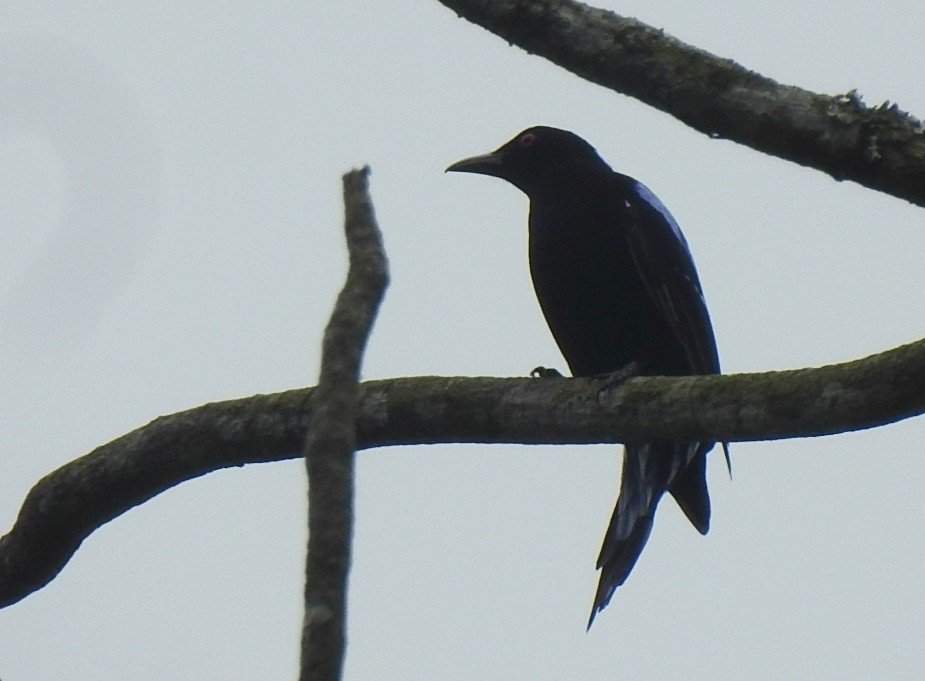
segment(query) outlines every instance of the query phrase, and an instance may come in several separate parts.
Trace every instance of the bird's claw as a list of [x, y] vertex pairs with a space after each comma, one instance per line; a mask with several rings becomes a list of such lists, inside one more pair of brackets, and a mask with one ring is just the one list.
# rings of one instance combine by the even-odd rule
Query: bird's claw
[[632, 361], [619, 369], [608, 373], [599, 375], [594, 377], [602, 382], [598, 392], [599, 397], [621, 385], [625, 380], [641, 375], [642, 366], [640, 362], [636, 361]]
[[541, 366], [537, 366], [529, 374], [531, 378], [562, 378], [563, 376], [556, 368], [549, 368]]

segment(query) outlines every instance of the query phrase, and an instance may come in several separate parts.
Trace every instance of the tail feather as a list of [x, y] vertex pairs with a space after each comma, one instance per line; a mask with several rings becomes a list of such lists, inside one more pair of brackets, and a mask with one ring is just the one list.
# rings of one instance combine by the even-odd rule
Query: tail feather
[[619, 497], [607, 530], [597, 564], [601, 573], [588, 624], [589, 629], [596, 615], [608, 604], [616, 589], [624, 583], [638, 559], [650, 534], [657, 505], [663, 494], [669, 491], [695, 527], [704, 534], [709, 528], [710, 506], [705, 477], [706, 454], [712, 445], [690, 443], [679, 445], [647, 444], [626, 446], [625, 450]]
[[697, 530], [703, 535], [707, 534], [709, 529], [711, 510], [705, 475], [707, 448], [700, 446], [694, 458], [685, 469], [681, 470], [669, 487], [670, 492], [684, 513]]
[[[587, 627], [589, 630], [597, 613], [603, 610], [607, 605], [618, 587], [624, 583], [638, 559], [647, 541], [653, 524], [655, 505], [654, 503], [649, 514], [638, 517], [635, 525], [629, 535], [612, 549], [609, 557], [598, 565], [601, 573]], [[617, 520], [616, 511], [611, 523], [612, 528]], [[608, 530], [608, 539], [610, 535]]]

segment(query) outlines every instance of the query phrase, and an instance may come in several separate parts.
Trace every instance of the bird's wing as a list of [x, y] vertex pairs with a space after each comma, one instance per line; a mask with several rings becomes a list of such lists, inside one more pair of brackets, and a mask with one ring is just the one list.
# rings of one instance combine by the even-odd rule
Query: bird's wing
[[[619, 194], [627, 216], [625, 220], [628, 245], [639, 274], [647, 291], [666, 320], [687, 357], [690, 374], [720, 373], [719, 357], [712, 326], [701, 286], [687, 242], [679, 226], [663, 203], [643, 184], [632, 178], [615, 173], [621, 185]], [[700, 496], [706, 499], [704, 487], [700, 495], [700, 480], [680, 481], [681, 487], [670, 489], [690, 519], [703, 533], [708, 523], [709, 507], [704, 514], [698, 512]], [[703, 455], [712, 448], [713, 443], [702, 443], [691, 455]], [[727, 466], [731, 475], [731, 466], [728, 443], [723, 441], [722, 445]], [[698, 524], [697, 515], [707, 519]]]
[[686, 240], [677, 223], [662, 202], [643, 184], [626, 176], [619, 176], [623, 185], [619, 193], [628, 219], [625, 221], [628, 245], [638, 271], [650, 296], [670, 327], [688, 359], [690, 374], [719, 373], [719, 361], [711, 323], [697, 273]]

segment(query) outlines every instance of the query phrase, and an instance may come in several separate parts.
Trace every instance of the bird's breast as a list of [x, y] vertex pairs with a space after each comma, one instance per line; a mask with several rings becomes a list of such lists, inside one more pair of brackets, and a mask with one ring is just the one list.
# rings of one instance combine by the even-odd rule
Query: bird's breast
[[529, 228], [529, 256], [532, 281], [545, 318], [561, 351], [574, 375], [596, 375], [616, 370], [633, 361], [641, 362], [649, 373], [661, 373], [658, 362], [677, 353], [676, 348], [659, 347], [673, 337], [652, 302], [630, 253], [625, 234], [614, 216], [568, 207], [563, 210], [531, 205]]

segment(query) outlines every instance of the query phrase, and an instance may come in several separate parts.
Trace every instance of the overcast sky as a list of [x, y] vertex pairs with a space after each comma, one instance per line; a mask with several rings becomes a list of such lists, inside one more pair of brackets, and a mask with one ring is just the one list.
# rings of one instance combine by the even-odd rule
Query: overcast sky
[[[314, 384], [322, 329], [345, 271], [340, 175], [353, 166], [372, 165], [371, 188], [393, 275], [364, 363], [365, 378], [432, 374], [522, 376], [538, 364], [565, 368], [534, 300], [526, 260], [526, 198], [493, 178], [443, 174], [449, 162], [494, 148], [530, 124], [571, 128], [590, 141], [615, 168], [643, 180], [662, 198], [684, 229], [697, 262], [727, 373], [793, 368], [850, 360], [925, 336], [925, 212], [898, 200], [699, 133], [627, 97], [590, 85], [470, 24], [435, 2], [29, 2], [0, 4], [0, 496], [0, 534], [12, 525], [26, 492], [44, 474], [153, 418], [211, 401]], [[923, 420], [915, 419], [874, 431], [827, 438], [732, 446], [733, 482], [715, 453], [708, 464], [714, 523], [704, 539], [665, 498], [643, 558], [588, 634], [584, 630], [597, 577], [593, 566], [618, 488], [619, 447], [438, 446], [367, 451], [358, 457], [356, 544], [351, 582], [346, 679], [468, 680], [759, 679], [919, 679], [925, 662], [925, 548]], [[0, 677], [4, 681], [131, 679], [288, 679], [297, 674], [305, 532], [305, 467], [298, 461], [219, 472], [177, 487], [93, 533], [53, 583], [0, 613]], [[756, 3], [629, 0], [605, 5], [786, 83], [833, 94], [856, 88], [869, 104], [887, 100], [925, 116], [925, 9], [907, 0]]]

